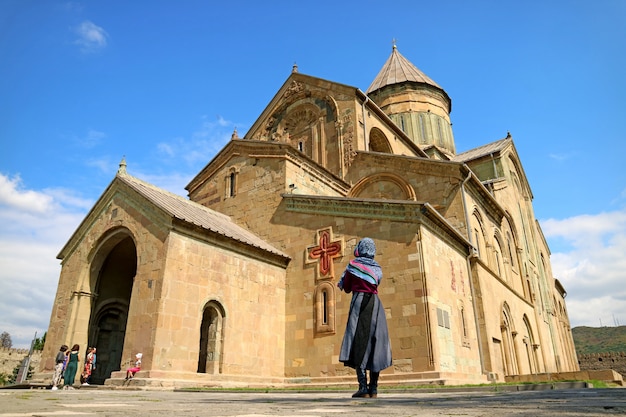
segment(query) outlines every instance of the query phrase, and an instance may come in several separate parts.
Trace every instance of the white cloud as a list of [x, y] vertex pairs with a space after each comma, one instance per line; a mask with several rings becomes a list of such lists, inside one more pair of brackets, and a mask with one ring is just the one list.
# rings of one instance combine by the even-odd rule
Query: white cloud
[[112, 175], [119, 169], [119, 163], [122, 159], [121, 157], [117, 164], [112, 161], [112, 157], [105, 155], [105, 156], [94, 158], [89, 158], [84, 161], [84, 163], [87, 167], [96, 168], [102, 173]]
[[74, 29], [79, 38], [74, 42], [80, 46], [82, 51], [86, 53], [90, 52], [94, 52], [103, 48], [106, 47], [108, 35], [104, 29], [87, 20], [82, 22], [82, 23]]
[[0, 173], [0, 222], [3, 226], [0, 230], [0, 307], [0, 331], [6, 331], [10, 333], [15, 347], [28, 347], [36, 331], [40, 337], [47, 329], [60, 271], [60, 261], [55, 258], [82, 220], [93, 203], [62, 189], [50, 189], [39, 191], [23, 189], [19, 175], [11, 178]]
[[165, 175], [159, 175], [136, 173], [131, 173], [131, 175], [135, 176], [158, 187], [180, 196], [187, 197], [187, 193], [184, 188], [193, 178], [194, 174], [173, 173], [169, 173]]
[[12, 179], [0, 174], [0, 205], [19, 210], [14, 213], [16, 214], [24, 212], [33, 213], [43, 213], [48, 209], [52, 203], [52, 197], [32, 191], [22, 191], [18, 189], [21, 182], [19, 175]]
[[559, 161], [563, 161], [569, 159], [571, 155], [569, 154], [549, 154], [549, 157], [552, 159]]
[[198, 129], [192, 133], [190, 139], [182, 137], [178, 137], [170, 141], [166, 141], [162, 142], [157, 145], [157, 150], [166, 163], [181, 161], [185, 162], [188, 166], [196, 168], [199, 164], [206, 164], [228, 143], [235, 128], [234, 123], [219, 116], [215, 121], [207, 121], [205, 117], [202, 123]]
[[592, 215], [580, 215], [565, 219], [551, 219], [541, 222], [542, 228], [547, 240], [558, 239], [566, 242], [570, 245], [569, 249], [552, 253], [551, 257], [553, 273], [563, 284], [568, 294], [566, 300], [570, 320], [572, 327], [584, 325], [596, 327], [602, 325], [626, 324], [626, 209]]
[[79, 138], [79, 143], [84, 147], [88, 148], [92, 148], [98, 145], [105, 139], [107, 135], [103, 132], [98, 131], [93, 129], [89, 129], [87, 133], [83, 138]]

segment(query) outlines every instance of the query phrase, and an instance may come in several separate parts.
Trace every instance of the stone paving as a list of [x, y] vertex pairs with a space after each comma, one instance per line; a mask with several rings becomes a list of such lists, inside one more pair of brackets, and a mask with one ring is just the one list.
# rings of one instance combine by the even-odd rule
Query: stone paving
[[0, 417], [83, 417], [113, 417], [117, 416], [134, 417], [189, 416], [218, 417], [280, 417], [325, 417], [338, 415], [379, 416], [534, 416], [626, 416], [626, 389], [578, 389], [505, 392], [407, 392], [382, 392], [378, 399], [352, 399], [349, 392], [232, 392], [197, 392], [96, 389], [64, 390], [54, 391], [42, 389], [0, 389]]

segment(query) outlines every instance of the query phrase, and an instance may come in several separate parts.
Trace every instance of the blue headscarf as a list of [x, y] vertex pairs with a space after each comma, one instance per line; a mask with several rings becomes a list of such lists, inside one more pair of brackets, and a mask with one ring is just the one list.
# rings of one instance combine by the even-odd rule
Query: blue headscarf
[[356, 258], [350, 261], [340, 280], [340, 285], [342, 285], [344, 275], [347, 272], [358, 278], [362, 279], [374, 285], [379, 285], [382, 278], [382, 269], [378, 263], [373, 259], [376, 253], [376, 247], [374, 241], [370, 238], [363, 238], [357, 245], [354, 251], [354, 255]]

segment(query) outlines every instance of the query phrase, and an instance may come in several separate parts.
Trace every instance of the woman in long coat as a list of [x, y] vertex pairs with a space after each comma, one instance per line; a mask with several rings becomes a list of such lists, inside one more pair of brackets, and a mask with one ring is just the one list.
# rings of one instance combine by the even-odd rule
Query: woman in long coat
[[[377, 389], [379, 372], [392, 365], [392, 358], [387, 323], [384, 308], [378, 296], [378, 287], [382, 279], [382, 268], [374, 259], [376, 249], [374, 241], [370, 238], [363, 238], [357, 245], [354, 252], [355, 259], [350, 261], [337, 286], [347, 293], [353, 292], [351, 301], [347, 325], [342, 344], [339, 359], [344, 365], [355, 369], [359, 386], [358, 390], [352, 397], [377, 397]], [[370, 381], [368, 386], [366, 370], [370, 371]]]

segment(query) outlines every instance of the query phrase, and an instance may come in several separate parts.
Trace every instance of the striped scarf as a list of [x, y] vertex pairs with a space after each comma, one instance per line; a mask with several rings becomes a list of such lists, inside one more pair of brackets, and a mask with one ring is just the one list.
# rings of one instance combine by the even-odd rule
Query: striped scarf
[[374, 242], [371, 238], [365, 238], [360, 241], [355, 249], [354, 254], [356, 258], [350, 261], [340, 280], [342, 282], [346, 272], [350, 273], [354, 276], [364, 280], [369, 283], [378, 286], [382, 278], [382, 269], [378, 263], [373, 259], [376, 252], [376, 248]]

